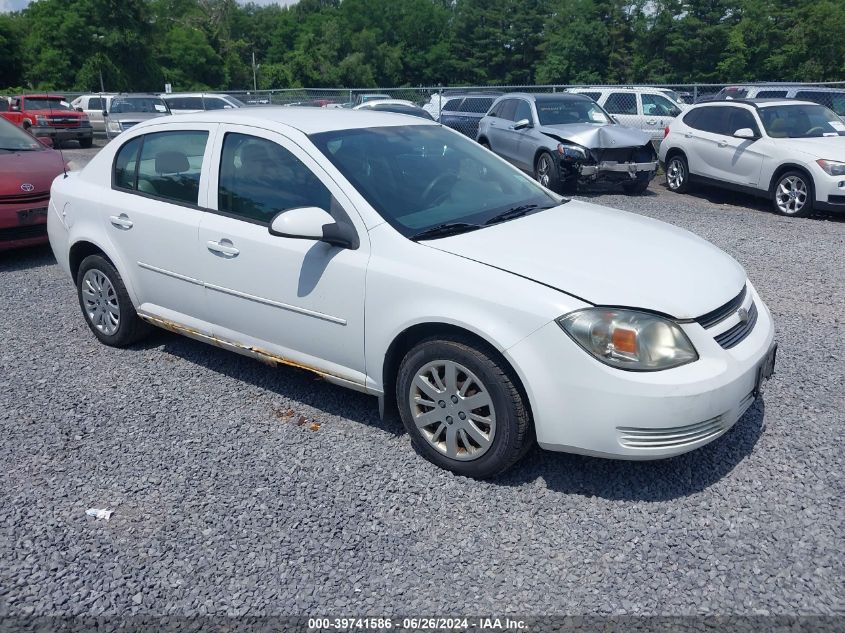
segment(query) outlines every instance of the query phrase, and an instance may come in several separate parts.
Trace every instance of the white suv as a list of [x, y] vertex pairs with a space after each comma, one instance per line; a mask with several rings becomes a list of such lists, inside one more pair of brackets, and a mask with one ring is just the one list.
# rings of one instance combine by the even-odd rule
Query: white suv
[[710, 102], [692, 107], [670, 125], [658, 155], [664, 165], [668, 189], [680, 193], [685, 192], [693, 180], [748, 192], [772, 199], [775, 211], [787, 216], [805, 216], [815, 209], [832, 211], [845, 209], [845, 123], [829, 109], [819, 104], [792, 100], [734, 100], [727, 102]]
[[686, 107], [672, 100], [664, 89], [645, 87], [596, 87], [594, 88], [573, 88], [566, 91], [588, 96], [598, 103], [621, 125], [642, 130], [650, 134], [652, 141], [658, 144], [663, 137], [663, 131]]

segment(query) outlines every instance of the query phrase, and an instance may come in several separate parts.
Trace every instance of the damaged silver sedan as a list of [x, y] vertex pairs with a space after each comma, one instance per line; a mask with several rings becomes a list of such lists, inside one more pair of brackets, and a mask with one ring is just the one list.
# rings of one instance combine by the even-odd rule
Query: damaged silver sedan
[[582, 95], [557, 93], [547, 94], [510, 93], [497, 99], [479, 125], [478, 142], [522, 170], [532, 175], [544, 186], [558, 193], [574, 191], [578, 184], [600, 181], [621, 183], [626, 193], [633, 194], [645, 191], [656, 170], [657, 157], [649, 135], [639, 130], [618, 125], [607, 112], [590, 98]]

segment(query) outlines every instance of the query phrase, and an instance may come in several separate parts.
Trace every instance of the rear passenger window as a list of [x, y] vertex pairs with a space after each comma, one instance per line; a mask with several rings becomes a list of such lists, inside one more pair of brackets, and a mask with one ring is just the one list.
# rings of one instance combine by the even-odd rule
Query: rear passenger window
[[604, 105], [604, 109], [611, 114], [628, 114], [637, 115], [637, 110], [636, 95], [631, 93], [611, 93], [608, 97]]
[[258, 222], [268, 224], [277, 213], [287, 209], [312, 206], [331, 212], [331, 193], [314, 173], [290, 152], [276, 143], [266, 139], [230, 132], [224, 137], [220, 169], [218, 199], [218, 210]]
[[101, 98], [97, 97], [93, 97], [88, 100], [87, 110], [103, 110], [102, 102]]
[[785, 90], [765, 90], [758, 92], [755, 98], [785, 98], [787, 93]]
[[171, 201], [196, 205], [198, 201], [200, 174], [208, 136], [207, 131], [176, 131], [155, 133], [143, 136], [137, 180], [137, 191]]
[[441, 111], [447, 111], [452, 112], [457, 111], [463, 99], [459, 98], [457, 99], [452, 99], [447, 101], [443, 107]]
[[694, 118], [688, 115], [684, 118], [684, 122], [691, 127], [703, 131], [718, 134], [731, 134], [736, 130], [727, 131], [729, 124], [728, 117], [735, 108], [719, 107], [713, 106], [711, 107], [702, 107], [692, 112], [698, 112]]
[[466, 98], [460, 108], [460, 112], [471, 113], [479, 113], [483, 114], [487, 112], [492, 104], [493, 100], [492, 98]]
[[142, 137], [137, 137], [124, 144], [118, 151], [115, 161], [114, 169], [113, 182], [114, 186], [123, 189], [136, 189], [137, 160], [142, 141]]

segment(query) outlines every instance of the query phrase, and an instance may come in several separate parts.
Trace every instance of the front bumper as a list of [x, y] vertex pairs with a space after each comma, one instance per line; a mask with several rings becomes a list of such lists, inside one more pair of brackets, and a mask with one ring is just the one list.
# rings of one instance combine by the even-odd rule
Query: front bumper
[[0, 203], [0, 251], [46, 243], [47, 239], [47, 227], [46, 227], [49, 197], [44, 197], [43, 199], [17, 203]]
[[93, 128], [89, 126], [70, 128], [59, 128], [47, 126], [33, 126], [28, 130], [33, 136], [40, 137], [48, 137], [57, 141], [75, 140], [93, 138]]
[[580, 170], [580, 176], [596, 179], [600, 179], [604, 177], [608, 177], [608, 179], [626, 179], [636, 179], [642, 172], [651, 172], [652, 174], [657, 170], [658, 160], [646, 162], [611, 162], [609, 161], [601, 162], [595, 165], [581, 165]]
[[553, 321], [505, 352], [521, 377], [531, 405], [538, 442], [545, 449], [627, 459], [654, 459], [678, 455], [709, 443], [730, 429], [754, 401], [758, 371], [774, 342], [774, 328], [769, 312], [749, 283], [749, 292], [758, 309], [757, 323], [744, 340], [730, 349], [723, 349], [714, 338], [714, 333], [695, 322], [681, 325], [699, 353], [699, 360], [671, 370], [652, 372], [629, 372], [604, 365], [577, 346]]
[[814, 207], [819, 210], [831, 212], [845, 212], [845, 176], [831, 176], [819, 169], [813, 176], [815, 192], [815, 196]]

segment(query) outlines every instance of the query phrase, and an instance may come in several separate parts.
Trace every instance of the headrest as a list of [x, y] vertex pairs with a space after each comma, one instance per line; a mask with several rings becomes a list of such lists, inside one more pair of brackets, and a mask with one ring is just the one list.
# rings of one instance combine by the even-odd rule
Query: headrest
[[252, 143], [242, 148], [241, 157], [242, 164], [253, 163], [259, 163], [269, 161], [270, 157], [266, 148], [262, 145], [256, 143]]
[[188, 158], [186, 154], [178, 151], [164, 151], [157, 154], [155, 158], [155, 169], [158, 174], [171, 174], [185, 172], [190, 169]]

